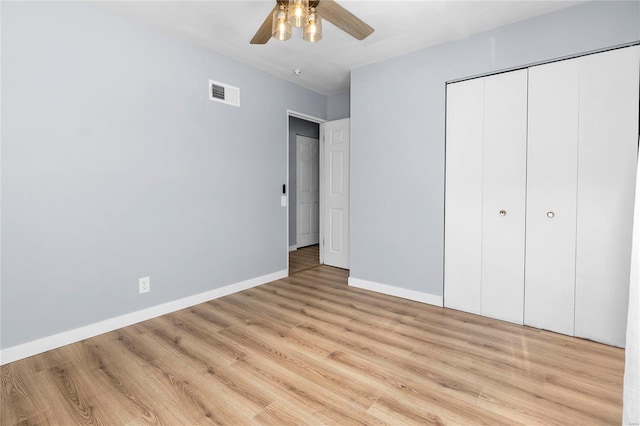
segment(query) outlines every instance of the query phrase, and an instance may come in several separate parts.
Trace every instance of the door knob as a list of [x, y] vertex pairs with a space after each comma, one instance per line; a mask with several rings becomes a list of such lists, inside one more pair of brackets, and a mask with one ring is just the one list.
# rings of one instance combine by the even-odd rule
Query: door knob
[[506, 210], [500, 210], [499, 212], [500, 216], [506, 216], [507, 213]]
[[546, 214], [548, 218], [553, 218], [555, 215], [556, 214], [552, 211], [548, 211]]

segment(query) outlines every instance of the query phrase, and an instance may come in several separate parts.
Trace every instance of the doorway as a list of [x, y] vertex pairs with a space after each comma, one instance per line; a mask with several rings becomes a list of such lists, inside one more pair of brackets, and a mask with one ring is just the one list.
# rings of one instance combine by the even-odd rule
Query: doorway
[[288, 199], [288, 222], [289, 268], [290, 274], [300, 270], [315, 266], [320, 264], [319, 243], [319, 200], [314, 199], [319, 192], [319, 169], [318, 164], [319, 154], [320, 120], [288, 112], [288, 139], [289, 165]]
[[[350, 119], [346, 118], [328, 122], [301, 114], [287, 111], [288, 136], [288, 160], [287, 179], [289, 187], [285, 199], [287, 207], [287, 240], [289, 253], [296, 251], [299, 247], [308, 243], [297, 241], [298, 211], [298, 203], [296, 198], [297, 186], [297, 134], [303, 130], [298, 130], [297, 124], [311, 129], [313, 137], [317, 128], [319, 143], [319, 167], [315, 178], [319, 185], [319, 205], [315, 214], [318, 219], [319, 241], [318, 254], [313, 256], [318, 259], [318, 263], [349, 270], [350, 244], [349, 239], [350, 227]], [[288, 269], [291, 274], [288, 257]]]

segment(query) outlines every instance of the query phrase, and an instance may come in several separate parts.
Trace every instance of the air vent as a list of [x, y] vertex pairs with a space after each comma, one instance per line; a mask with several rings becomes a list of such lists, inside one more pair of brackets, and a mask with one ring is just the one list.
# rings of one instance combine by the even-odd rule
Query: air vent
[[225, 87], [223, 86], [219, 86], [215, 84], [212, 84], [211, 89], [212, 87], [212, 97], [216, 99], [224, 100], [225, 98]]
[[209, 100], [213, 101], [220, 102], [239, 107], [240, 105], [240, 91], [238, 87], [233, 86], [215, 81], [209, 79]]

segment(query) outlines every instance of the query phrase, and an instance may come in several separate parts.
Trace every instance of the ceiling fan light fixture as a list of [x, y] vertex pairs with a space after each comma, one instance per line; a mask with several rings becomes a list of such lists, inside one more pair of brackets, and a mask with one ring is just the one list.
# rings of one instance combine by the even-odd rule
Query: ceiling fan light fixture
[[287, 15], [285, 7], [286, 6], [280, 5], [278, 9], [274, 10], [273, 14], [272, 29], [272, 37], [278, 40], [283, 41], [290, 39], [292, 34], [292, 29], [287, 19]]
[[289, 0], [288, 15], [288, 19], [290, 24], [295, 27], [300, 28], [306, 25], [309, 6], [309, 0]]
[[320, 16], [313, 7], [309, 9], [308, 19], [306, 24], [304, 28], [303, 39], [307, 41], [312, 43], [320, 41], [322, 38], [322, 21]]
[[297, 27], [303, 28], [303, 38], [310, 42], [317, 42], [323, 38], [322, 21], [327, 21], [357, 40], [363, 40], [374, 32], [374, 29], [346, 9], [339, 5], [336, 0], [275, 0], [275, 5], [266, 17], [250, 41], [251, 45], [265, 45], [272, 37], [281, 40], [289, 40], [292, 36], [292, 23]]

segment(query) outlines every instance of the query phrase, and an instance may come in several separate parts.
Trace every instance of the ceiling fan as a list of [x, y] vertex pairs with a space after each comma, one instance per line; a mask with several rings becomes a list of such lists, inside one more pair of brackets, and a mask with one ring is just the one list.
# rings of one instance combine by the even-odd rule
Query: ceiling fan
[[348, 34], [359, 40], [363, 40], [372, 33], [374, 29], [347, 10], [332, 0], [276, 0], [276, 4], [271, 12], [266, 18], [251, 40], [249, 44], [266, 44], [272, 37], [281, 40], [285, 40], [291, 37], [291, 25], [298, 27], [304, 27], [304, 39], [313, 42], [322, 39], [321, 26], [321, 18], [325, 19]]

